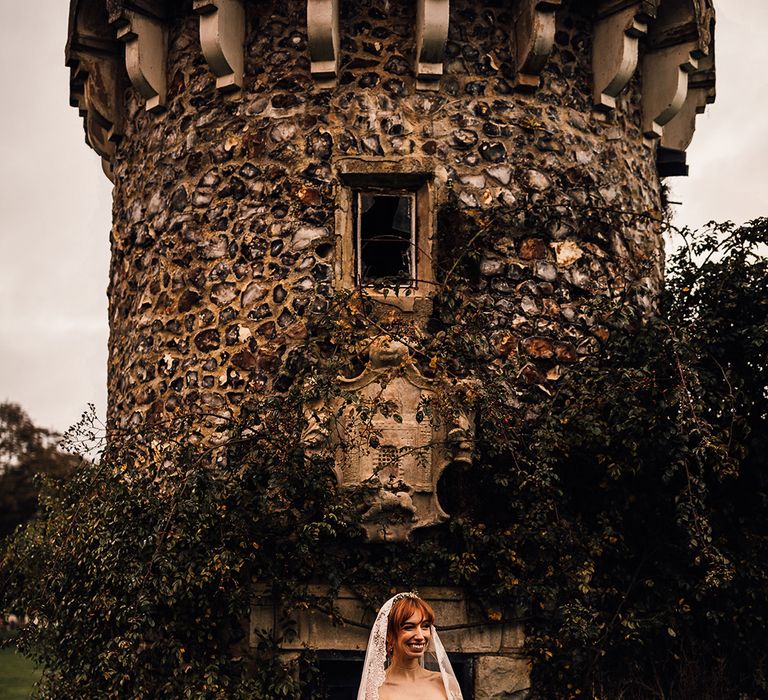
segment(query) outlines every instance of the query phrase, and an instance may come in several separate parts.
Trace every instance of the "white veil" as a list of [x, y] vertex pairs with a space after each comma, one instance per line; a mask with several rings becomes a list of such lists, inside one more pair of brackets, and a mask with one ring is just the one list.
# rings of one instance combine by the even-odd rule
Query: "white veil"
[[[385, 602], [379, 611], [370, 633], [357, 700], [379, 700], [379, 689], [385, 680], [387, 664], [386, 642], [388, 619], [393, 603], [404, 597], [418, 597], [413, 593], [399, 593]], [[430, 644], [423, 657], [424, 668], [440, 672], [448, 700], [463, 700], [463, 696], [447, 655], [434, 626], [432, 626]]]

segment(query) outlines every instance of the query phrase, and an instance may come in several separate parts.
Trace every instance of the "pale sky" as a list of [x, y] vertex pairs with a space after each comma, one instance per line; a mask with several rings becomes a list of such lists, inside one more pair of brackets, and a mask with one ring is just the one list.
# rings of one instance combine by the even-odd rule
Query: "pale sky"
[[[108, 333], [106, 303], [108, 273], [111, 184], [102, 173], [99, 158], [84, 144], [81, 118], [68, 103], [68, 71], [63, 64], [63, 49], [66, 38], [68, 0], [39, 0], [33, 3], [0, 0], [4, 21], [0, 27], [0, 53], [3, 108], [0, 112], [0, 338], [0, 400], [16, 401], [42, 426], [63, 430], [75, 421], [91, 401], [103, 417], [106, 403], [106, 350]], [[717, 47], [718, 99], [698, 121], [697, 132], [688, 153], [690, 178], [673, 178], [673, 199], [684, 202], [677, 212], [677, 225], [698, 226], [711, 219], [741, 222], [768, 213], [764, 196], [768, 181], [768, 6], [767, 0], [715, 0], [718, 13]]]

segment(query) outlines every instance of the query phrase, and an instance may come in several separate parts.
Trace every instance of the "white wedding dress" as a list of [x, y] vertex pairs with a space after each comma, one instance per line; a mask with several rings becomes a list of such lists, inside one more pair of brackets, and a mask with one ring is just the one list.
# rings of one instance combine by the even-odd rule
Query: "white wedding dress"
[[[400, 593], [386, 601], [379, 611], [370, 634], [357, 700], [379, 700], [379, 690], [386, 678], [387, 659], [386, 644], [388, 617], [394, 602], [408, 594]], [[447, 655], [434, 627], [432, 625], [430, 644], [423, 657], [422, 663], [427, 670], [439, 671], [448, 700], [463, 700], [463, 696]]]

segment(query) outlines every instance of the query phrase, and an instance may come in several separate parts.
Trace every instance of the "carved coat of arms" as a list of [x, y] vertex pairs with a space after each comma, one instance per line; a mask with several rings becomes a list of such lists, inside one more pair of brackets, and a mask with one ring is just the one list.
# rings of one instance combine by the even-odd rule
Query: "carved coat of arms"
[[364, 370], [354, 378], [338, 378], [341, 390], [340, 397], [324, 405], [319, 403], [307, 407], [307, 426], [303, 438], [306, 452], [333, 454], [337, 478], [342, 488], [368, 484], [375, 490], [372, 502], [362, 518], [368, 537], [373, 540], [403, 540], [416, 528], [437, 524], [448, 518], [437, 498], [437, 483], [446, 467], [455, 462], [470, 463], [473, 438], [473, 417], [466, 405], [440, 406], [441, 385], [422, 375], [413, 361], [406, 344], [383, 337], [373, 341], [369, 349], [369, 360]]

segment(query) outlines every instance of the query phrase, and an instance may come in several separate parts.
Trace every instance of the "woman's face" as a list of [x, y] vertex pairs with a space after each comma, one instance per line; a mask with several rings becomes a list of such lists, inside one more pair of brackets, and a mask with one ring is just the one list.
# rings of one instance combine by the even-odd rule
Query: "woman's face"
[[430, 623], [424, 619], [421, 613], [417, 611], [403, 623], [399, 630], [395, 641], [394, 656], [399, 657], [403, 660], [422, 657], [429, 645], [431, 635], [430, 628]]

